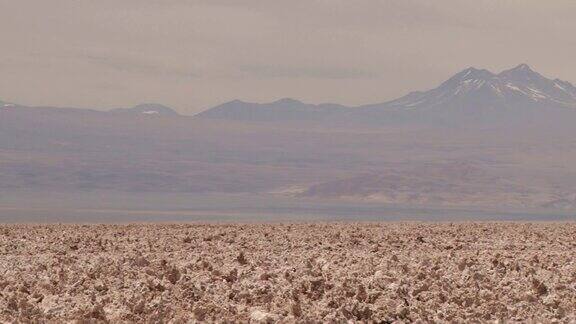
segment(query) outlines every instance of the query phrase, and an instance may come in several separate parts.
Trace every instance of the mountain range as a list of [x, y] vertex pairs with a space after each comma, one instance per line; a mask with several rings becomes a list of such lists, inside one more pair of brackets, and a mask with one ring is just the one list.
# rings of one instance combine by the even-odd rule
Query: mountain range
[[571, 83], [557, 79], [549, 79], [534, 71], [525, 63], [497, 74], [482, 69], [468, 68], [455, 75], [435, 88], [424, 92], [416, 91], [397, 99], [383, 103], [351, 107], [334, 104], [310, 105], [291, 99], [284, 99], [266, 104], [249, 103], [236, 100], [213, 108], [195, 116], [203, 118], [243, 121], [324, 121], [334, 123], [380, 124], [403, 123], [422, 123], [448, 126], [475, 123], [492, 124], [529, 122], [537, 120], [546, 120], [550, 118], [556, 121], [555, 116], [573, 116], [576, 112], [576, 88]]
[[[576, 116], [576, 87], [569, 82], [556, 79], [549, 79], [534, 71], [527, 64], [521, 64], [513, 68], [496, 74], [484, 69], [468, 68], [458, 73], [431, 90], [412, 92], [400, 98], [386, 102], [352, 107], [333, 103], [317, 104], [308, 104], [294, 99], [286, 98], [268, 103], [253, 103], [236, 100], [225, 103], [196, 114], [194, 118], [233, 121], [287, 123], [300, 122], [323, 123], [327, 125], [363, 125], [382, 126], [412, 124], [418, 124], [442, 126], [465, 126], [473, 124], [510, 126], [535, 123], [562, 124]], [[160, 104], [142, 104], [131, 108], [121, 108], [108, 111], [115, 114], [161, 116], [176, 117], [181, 116], [175, 110]], [[0, 108], [21, 107], [25, 106], [0, 101]]]
[[61, 192], [101, 192], [213, 194], [278, 195], [306, 199], [367, 200], [393, 204], [420, 205], [544, 208], [576, 208], [576, 88], [568, 82], [544, 77], [523, 64], [497, 74], [474, 68], [464, 70], [431, 90], [411, 93], [401, 98], [379, 104], [351, 107], [335, 104], [307, 104], [289, 98], [262, 104], [233, 101], [192, 116], [181, 115], [169, 107], [158, 104], [146, 104], [110, 111], [51, 107], [30, 107], [0, 100], [0, 196], [31, 191], [42, 194]]

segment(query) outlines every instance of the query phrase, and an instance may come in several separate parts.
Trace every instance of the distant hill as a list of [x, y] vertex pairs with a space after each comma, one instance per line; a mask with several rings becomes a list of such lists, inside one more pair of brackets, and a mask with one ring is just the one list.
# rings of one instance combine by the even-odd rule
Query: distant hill
[[6, 108], [15, 107], [16, 105], [11, 103], [5, 102], [1, 100], [0, 101], [0, 108]]
[[213, 108], [196, 115], [199, 118], [218, 119], [240, 121], [316, 121], [325, 119], [330, 116], [345, 112], [347, 107], [335, 104], [322, 104], [318, 105], [308, 104], [292, 99], [286, 98], [270, 103], [266, 103], [262, 104], [245, 102], [237, 100], [226, 103]]
[[142, 104], [135, 106], [131, 108], [120, 108], [111, 110], [109, 111], [113, 113], [128, 114], [142, 115], [161, 116], [180, 116], [177, 112], [171, 108], [160, 104], [148, 103], [146, 104]]

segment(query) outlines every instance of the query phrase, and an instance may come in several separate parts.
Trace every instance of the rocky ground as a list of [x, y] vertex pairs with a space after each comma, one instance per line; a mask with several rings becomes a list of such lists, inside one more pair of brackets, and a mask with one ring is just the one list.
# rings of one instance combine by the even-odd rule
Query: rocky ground
[[576, 322], [576, 223], [345, 223], [319, 224], [260, 224], [238, 225], [199, 224], [181, 225], [0, 225], [0, 321], [40, 321], [57, 322], [83, 320], [118, 322], [220, 322], [224, 321], [257, 322], [318, 322], [369, 321], [388, 322], [498, 320], [560, 322]]

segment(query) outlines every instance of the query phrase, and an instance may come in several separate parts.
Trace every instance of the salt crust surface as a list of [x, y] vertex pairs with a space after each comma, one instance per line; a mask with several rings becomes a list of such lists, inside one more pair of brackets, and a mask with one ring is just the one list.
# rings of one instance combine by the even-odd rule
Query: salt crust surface
[[576, 322], [576, 223], [303, 223], [286, 224], [86, 225], [0, 225], [0, 321], [93, 322], [310, 322], [442, 322], [459, 321]]

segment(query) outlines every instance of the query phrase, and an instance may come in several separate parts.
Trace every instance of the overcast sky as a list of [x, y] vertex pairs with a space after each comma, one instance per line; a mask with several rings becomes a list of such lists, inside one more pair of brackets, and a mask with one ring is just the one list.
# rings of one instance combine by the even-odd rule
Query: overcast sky
[[411, 91], [431, 88], [455, 73], [469, 66], [498, 71], [526, 62], [543, 75], [576, 82], [576, 1], [570, 0], [353, 0], [0, 0], [0, 99], [24, 104], [106, 108], [134, 105], [143, 102], [159, 102], [173, 107], [184, 113], [193, 113], [232, 99], [262, 102], [290, 97], [313, 103], [328, 102], [356, 105], [386, 101]]

